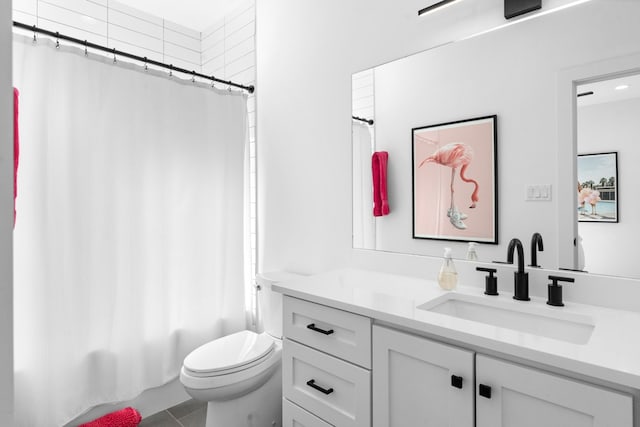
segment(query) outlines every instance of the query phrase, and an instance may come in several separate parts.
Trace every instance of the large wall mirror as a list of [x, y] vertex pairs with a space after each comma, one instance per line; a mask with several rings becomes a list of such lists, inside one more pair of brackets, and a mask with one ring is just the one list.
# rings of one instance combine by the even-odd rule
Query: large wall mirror
[[[508, 241], [515, 236], [528, 248], [533, 233], [541, 233], [544, 239], [544, 251], [537, 256], [541, 267], [582, 269], [595, 273], [640, 278], [640, 270], [613, 268], [613, 257], [632, 250], [633, 238], [639, 234], [640, 221], [632, 194], [636, 153], [632, 147], [638, 140], [637, 123], [605, 125], [607, 117], [622, 118], [623, 114], [615, 109], [625, 109], [629, 117], [638, 117], [637, 102], [632, 95], [638, 83], [630, 80], [624, 101], [597, 101], [595, 94], [576, 98], [577, 91], [603, 93], [587, 86], [634, 74], [634, 60], [619, 61], [617, 70], [600, 73], [592, 67], [593, 74], [576, 79], [563, 74], [568, 70], [617, 58], [632, 58], [640, 53], [640, 28], [635, 17], [640, 16], [640, 2], [594, 0], [429, 50], [353, 74], [353, 248], [435, 256], [441, 256], [445, 247], [452, 247], [455, 258], [464, 259], [467, 253], [467, 242], [413, 239], [412, 234], [412, 182], [411, 129], [479, 117], [497, 115], [498, 245], [479, 243], [476, 250], [479, 261], [505, 260]], [[617, 153], [617, 201], [618, 213], [617, 222], [579, 222], [577, 154], [612, 153]], [[371, 154], [377, 151], [388, 151], [387, 190], [390, 214], [374, 218], [372, 214]], [[604, 198], [609, 177], [605, 183], [594, 185]], [[603, 246], [606, 241], [616, 242], [618, 250]], [[570, 83], [567, 90], [558, 83], [563, 79]], [[596, 116], [603, 127], [596, 129]], [[478, 203], [484, 202], [481, 189]]]

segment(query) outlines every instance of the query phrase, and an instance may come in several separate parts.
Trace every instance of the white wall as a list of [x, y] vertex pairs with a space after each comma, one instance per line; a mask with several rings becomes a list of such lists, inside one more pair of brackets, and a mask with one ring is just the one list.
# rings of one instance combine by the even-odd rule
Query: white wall
[[[431, 265], [428, 258], [351, 249], [351, 122], [351, 75], [355, 72], [434, 46], [504, 23], [501, 0], [462, 2], [422, 19], [417, 17], [422, 1], [390, 2], [361, 0], [346, 2], [299, 2], [292, 0], [274, 0], [266, 4], [257, 3], [258, 116], [259, 164], [258, 221], [260, 233], [259, 252], [262, 270], [285, 269], [307, 273], [313, 273], [346, 265], [355, 265], [412, 274], [425, 274]], [[547, 223], [549, 252], [553, 253], [557, 226], [555, 201], [537, 205], [534, 214], [527, 213], [524, 204], [524, 182], [549, 183], [557, 188], [555, 155], [558, 142], [555, 127], [536, 128], [538, 120], [554, 118], [556, 86], [552, 95], [544, 93], [522, 100], [522, 114], [531, 118], [525, 134], [502, 141], [501, 164], [514, 163], [523, 157], [539, 160], [550, 157], [544, 167], [528, 161], [513, 169], [503, 169], [500, 184], [501, 216], [525, 214], [520, 221], [512, 221], [510, 226], [501, 228], [502, 240], [517, 236], [527, 240], [539, 217]], [[633, 39], [622, 46], [608, 47], [596, 39], [593, 50], [611, 56], [619, 55], [632, 48]], [[607, 6], [606, 0], [594, 0], [576, 7]], [[550, 102], [542, 117], [535, 116], [541, 111], [537, 104], [544, 101]], [[575, 60], [588, 60], [588, 53], [581, 49]], [[563, 3], [547, 1], [543, 12]], [[553, 63], [563, 64], [557, 53], [549, 57]], [[634, 2], [616, 2], [616, 6], [635, 7]], [[593, 28], [602, 28], [597, 23], [592, 29], [595, 37], [604, 33]], [[545, 74], [544, 80], [555, 86], [553, 77]], [[576, 18], [574, 25], [579, 29], [583, 24]], [[509, 131], [517, 136], [519, 129]], [[517, 51], [510, 53], [521, 59]]]
[[640, 267], [637, 262], [637, 239], [640, 234], [640, 199], [637, 194], [637, 167], [640, 162], [640, 124], [637, 120], [640, 116], [640, 98], [586, 106], [578, 108], [578, 154], [618, 151], [618, 193], [619, 223], [599, 223], [583, 222], [579, 223], [579, 231], [585, 255], [585, 270], [593, 273], [628, 276], [640, 279]]
[[11, 62], [11, 2], [0, 2], [0, 50], [2, 57], [0, 61], [0, 343], [0, 409], [0, 425], [9, 427], [13, 425], [13, 288], [12, 279], [13, 261], [12, 246], [13, 212], [13, 100], [11, 78], [12, 73]]
[[[260, 235], [258, 250], [261, 270], [287, 269], [309, 273], [349, 264], [352, 255], [351, 224], [351, 75], [355, 72], [413, 53], [476, 33], [503, 23], [502, 0], [489, 0], [481, 2], [458, 2], [438, 13], [422, 17], [417, 17], [417, 11], [423, 7], [422, 1], [391, 2], [358, 0], [354, 1], [302, 2], [291, 0], [275, 0], [257, 4], [258, 122], [258, 227]], [[569, 1], [548, 1], [547, 9]]]

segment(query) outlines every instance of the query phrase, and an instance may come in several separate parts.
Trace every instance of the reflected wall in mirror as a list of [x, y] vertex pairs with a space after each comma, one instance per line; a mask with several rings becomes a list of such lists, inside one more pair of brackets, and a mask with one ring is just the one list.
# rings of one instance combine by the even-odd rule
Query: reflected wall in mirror
[[[639, 53], [640, 26], [636, 24], [640, 11], [640, 2], [593, 0], [473, 37], [435, 48], [366, 70], [362, 74], [370, 74], [369, 98], [372, 116], [362, 113], [363, 117], [375, 119], [364, 138], [374, 150], [389, 152], [388, 191], [391, 214], [373, 219], [366, 195], [371, 160], [363, 160], [359, 169], [355, 165], [355, 137], [354, 142], [354, 247], [420, 255], [441, 256], [445, 246], [452, 246], [454, 258], [465, 259], [467, 251], [467, 243], [412, 239], [411, 129], [430, 123], [443, 123], [495, 114], [500, 117], [497, 130], [500, 137], [498, 149], [499, 245], [478, 244], [477, 251], [479, 261], [505, 260], [507, 243], [516, 236], [527, 246], [533, 233], [541, 233], [545, 241], [544, 252], [538, 254], [539, 263], [543, 268], [575, 267], [575, 248], [572, 241], [577, 234], [575, 161], [577, 150], [559, 129], [561, 117], [570, 117], [560, 111], [558, 78], [562, 71], [611, 58]], [[551, 188], [550, 200], [527, 200], [527, 188], [533, 186]], [[575, 87], [570, 87], [563, 95], [569, 105], [575, 101]], [[620, 205], [620, 222], [633, 221], [625, 214], [627, 198], [621, 195], [626, 203]], [[625, 169], [620, 152], [620, 174]], [[359, 87], [354, 76], [354, 96]], [[620, 151], [611, 147], [599, 151]], [[631, 235], [624, 239], [630, 244]]]
[[[588, 182], [578, 174], [578, 185], [583, 187], [583, 192], [591, 187], [601, 200], [592, 205], [596, 215], [591, 215], [592, 210], [588, 210], [588, 217], [598, 218], [602, 216], [605, 220], [614, 215], [613, 202], [619, 202], [616, 219], [613, 223], [580, 220], [578, 224], [579, 259], [577, 267], [592, 273], [640, 278], [640, 267], [637, 262], [637, 252], [633, 238], [640, 236], [640, 198], [637, 193], [638, 171], [640, 159], [640, 73], [577, 85], [577, 103], [577, 155], [610, 151], [617, 152], [617, 182], [611, 182], [612, 177], [610, 160], [612, 156], [592, 156], [600, 173]], [[619, 182], [614, 201], [605, 192]], [[577, 206], [581, 210], [580, 198]]]

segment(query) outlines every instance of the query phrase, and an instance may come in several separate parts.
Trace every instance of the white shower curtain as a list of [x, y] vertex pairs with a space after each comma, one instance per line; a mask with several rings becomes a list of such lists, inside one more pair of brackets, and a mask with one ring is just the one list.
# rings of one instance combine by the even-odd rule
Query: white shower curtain
[[18, 36], [14, 43], [14, 84], [20, 91], [20, 158], [14, 252], [16, 425], [36, 427], [61, 426], [96, 404], [132, 399], [146, 389], [162, 385], [177, 377], [184, 356], [201, 343], [245, 327], [244, 299], [246, 234], [245, 185], [247, 133], [246, 96], [199, 86], [187, 81], [180, 83], [160, 72], [145, 71], [140, 67], [113, 63], [113, 59], [84, 53], [75, 47], [53, 47], [51, 42], [39, 40], [37, 44]]
[[373, 214], [373, 194], [372, 171], [373, 138], [370, 126], [356, 121], [352, 123], [353, 165], [353, 245], [355, 248], [370, 249], [376, 249], [376, 223]]

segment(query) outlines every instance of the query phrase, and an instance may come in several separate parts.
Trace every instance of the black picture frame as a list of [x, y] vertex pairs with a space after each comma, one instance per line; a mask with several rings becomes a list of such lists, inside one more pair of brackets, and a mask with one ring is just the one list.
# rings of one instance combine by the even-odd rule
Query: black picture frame
[[578, 154], [577, 165], [577, 205], [579, 222], [600, 222], [619, 223], [619, 192], [618, 169], [618, 152], [601, 152], [597, 153]]
[[490, 115], [412, 128], [412, 235], [414, 239], [427, 239], [498, 244], [498, 198], [497, 115]]

